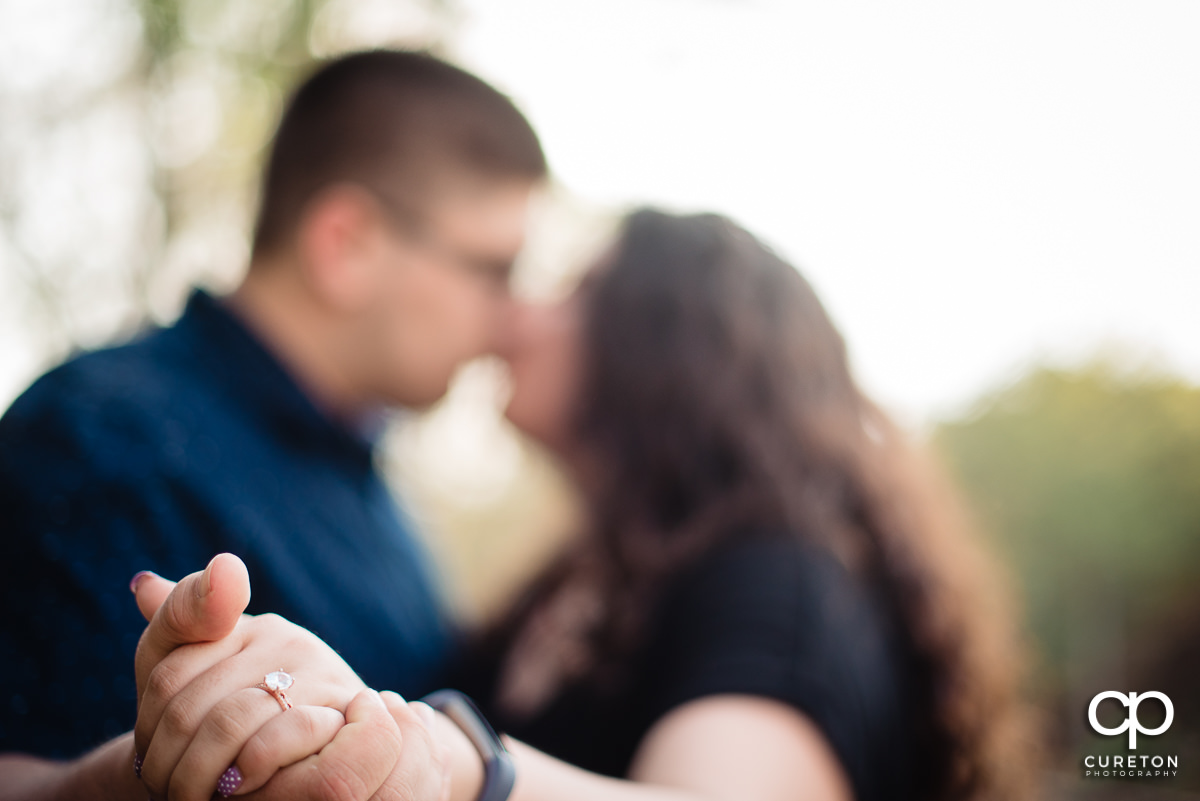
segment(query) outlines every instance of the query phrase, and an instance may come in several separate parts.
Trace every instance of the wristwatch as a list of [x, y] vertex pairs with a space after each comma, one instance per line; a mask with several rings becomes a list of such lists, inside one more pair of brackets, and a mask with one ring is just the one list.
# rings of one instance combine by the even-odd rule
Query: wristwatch
[[515, 784], [515, 768], [511, 756], [487, 720], [468, 696], [456, 690], [444, 689], [431, 693], [420, 700], [444, 714], [460, 728], [476, 748], [484, 763], [484, 782], [477, 801], [507, 801]]

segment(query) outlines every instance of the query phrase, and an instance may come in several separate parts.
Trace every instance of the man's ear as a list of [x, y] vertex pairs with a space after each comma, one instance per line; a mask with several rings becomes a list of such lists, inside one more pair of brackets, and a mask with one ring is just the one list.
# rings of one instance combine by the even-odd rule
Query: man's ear
[[359, 308], [374, 295], [380, 261], [386, 257], [387, 224], [380, 204], [367, 190], [352, 184], [338, 184], [321, 191], [309, 203], [301, 219], [297, 237], [301, 267], [305, 279], [316, 296], [324, 303], [340, 311], [352, 311]]

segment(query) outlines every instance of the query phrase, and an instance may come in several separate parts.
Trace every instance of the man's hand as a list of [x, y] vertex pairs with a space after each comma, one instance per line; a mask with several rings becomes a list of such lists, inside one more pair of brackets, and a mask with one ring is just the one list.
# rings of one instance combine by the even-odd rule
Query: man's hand
[[245, 796], [250, 801], [447, 801], [450, 797], [451, 783], [449, 750], [432, 739], [435, 712], [421, 702], [407, 703], [398, 695], [390, 692], [378, 693], [368, 690], [355, 698], [347, 712], [347, 723], [327, 746], [317, 754], [281, 770], [262, 788]]

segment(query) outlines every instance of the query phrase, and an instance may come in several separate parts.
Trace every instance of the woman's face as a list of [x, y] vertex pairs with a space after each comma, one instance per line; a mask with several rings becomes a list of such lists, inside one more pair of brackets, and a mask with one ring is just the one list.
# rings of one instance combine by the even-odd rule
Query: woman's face
[[505, 415], [517, 428], [561, 455], [568, 450], [572, 417], [579, 399], [583, 357], [583, 300], [578, 290], [565, 299], [551, 304], [514, 303], [501, 355], [510, 365], [512, 391]]

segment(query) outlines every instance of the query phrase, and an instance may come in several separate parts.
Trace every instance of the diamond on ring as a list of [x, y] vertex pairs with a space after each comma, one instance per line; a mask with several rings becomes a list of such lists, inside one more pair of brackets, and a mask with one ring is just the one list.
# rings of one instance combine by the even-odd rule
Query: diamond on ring
[[266, 675], [263, 682], [256, 686], [272, 695], [279, 704], [282, 710], [286, 711], [292, 708], [292, 704], [283, 691], [294, 684], [294, 678], [288, 673], [280, 669]]
[[274, 692], [285, 690], [292, 686], [294, 680], [292, 676], [283, 670], [279, 670], [265, 675], [264, 684], [268, 690]]

